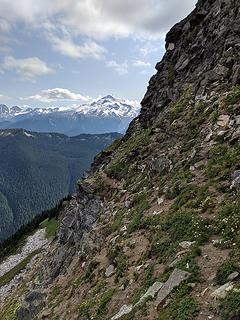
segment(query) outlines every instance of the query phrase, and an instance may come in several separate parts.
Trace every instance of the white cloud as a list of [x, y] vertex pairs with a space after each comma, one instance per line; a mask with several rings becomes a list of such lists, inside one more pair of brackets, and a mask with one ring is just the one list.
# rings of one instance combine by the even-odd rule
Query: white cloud
[[49, 103], [55, 101], [76, 101], [87, 102], [91, 100], [91, 98], [87, 96], [84, 96], [78, 93], [75, 93], [67, 89], [61, 88], [52, 88], [54, 89], [49, 89], [41, 91], [39, 94], [34, 95], [27, 97], [21, 98], [21, 100], [31, 100], [36, 101], [45, 102]]
[[128, 64], [127, 62], [121, 63], [116, 62], [115, 60], [110, 60], [112, 61], [108, 61], [106, 64], [108, 67], [114, 69], [119, 75], [123, 75], [128, 73]]
[[14, 70], [22, 79], [31, 80], [38, 76], [42, 76], [50, 74], [54, 72], [54, 70], [49, 67], [45, 62], [36, 57], [32, 57], [21, 59], [17, 59], [11, 56], [6, 56], [4, 62], [1, 67], [6, 70]]
[[133, 62], [133, 66], [135, 67], [142, 68], [146, 68], [151, 67], [151, 63], [149, 62], [144, 61], [140, 60], [136, 60]]
[[131, 36], [135, 38], [161, 38], [170, 27], [193, 9], [196, 0], [184, 0], [179, 5], [179, 0], [87, 0], [57, 0], [53, 1], [45, 0], [0, 0], [0, 17], [8, 23], [14, 23], [20, 21], [30, 23], [41, 29], [46, 21], [51, 21], [59, 30], [64, 27], [73, 36], [79, 35], [90, 38], [98, 39], [107, 39], [111, 37], [127, 37]]
[[103, 47], [92, 41], [89, 41], [79, 45], [75, 43], [69, 38], [60, 38], [56, 36], [51, 35], [49, 38], [52, 45], [55, 51], [67, 56], [74, 58], [88, 58], [101, 59], [106, 51], [107, 50]]
[[6, 100], [10, 99], [10, 97], [6, 95], [2, 94], [0, 94], [0, 99], [2, 99]]

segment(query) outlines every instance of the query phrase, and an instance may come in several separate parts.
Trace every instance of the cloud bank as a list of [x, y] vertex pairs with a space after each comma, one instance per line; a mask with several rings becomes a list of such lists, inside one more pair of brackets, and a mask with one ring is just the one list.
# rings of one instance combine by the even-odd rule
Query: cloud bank
[[48, 103], [56, 101], [76, 101], [87, 102], [91, 100], [91, 98], [90, 97], [84, 96], [78, 93], [71, 92], [70, 90], [62, 88], [54, 88], [52, 89], [42, 90], [41, 92], [35, 95], [30, 96], [22, 98], [20, 99], [23, 100], [30, 100], [35, 101], [44, 102]]
[[17, 59], [11, 56], [7, 56], [4, 60], [2, 67], [5, 70], [12, 70], [16, 72], [22, 79], [32, 80], [36, 77], [38, 76], [42, 76], [50, 74], [54, 72], [54, 70], [49, 67], [45, 62], [41, 60], [37, 57], [33, 57], [22, 59]]
[[[105, 48], [97, 42], [105, 41], [114, 38], [126, 38], [130, 37], [135, 39], [156, 40], [164, 37], [167, 30], [177, 21], [182, 18], [193, 9], [196, 0], [185, 0], [179, 3], [179, 0], [85, 0], [56, 0], [52, 1], [46, 0], [0, 0], [0, 30], [5, 33], [9, 32], [12, 26], [19, 22], [41, 31], [50, 43], [53, 49], [61, 54], [74, 58], [84, 58], [88, 57], [96, 59], [102, 58], [106, 52]], [[86, 40], [79, 43], [79, 38]]]
[[43, 26], [46, 21], [66, 30], [71, 32], [71, 34], [76, 34], [96, 39], [106, 39], [110, 37], [126, 37], [130, 36], [139, 37], [149, 37], [159, 38], [178, 20], [190, 12], [197, 0], [186, 0], [179, 2], [179, 0], [103, 0], [57, 0], [53, 1], [45, 0], [36, 0], [32, 1], [28, 0], [0, 0], [0, 15], [4, 24], [4, 28], [7, 28], [8, 24], [19, 20], [36, 25]]

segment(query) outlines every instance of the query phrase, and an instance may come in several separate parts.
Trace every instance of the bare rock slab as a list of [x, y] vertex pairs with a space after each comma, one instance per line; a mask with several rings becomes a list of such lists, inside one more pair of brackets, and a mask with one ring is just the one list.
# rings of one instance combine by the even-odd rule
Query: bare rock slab
[[189, 278], [191, 274], [188, 272], [176, 268], [172, 273], [169, 278], [164, 284], [158, 293], [157, 298], [155, 304], [158, 309], [164, 301], [171, 292], [172, 292], [174, 288], [179, 286], [183, 281]]
[[161, 288], [162, 288], [163, 284], [164, 283], [159, 282], [155, 282], [147, 291], [140, 299], [135, 305], [134, 307], [139, 305], [143, 303], [149, 298], [154, 298]]
[[229, 291], [233, 290], [234, 287], [232, 283], [230, 282], [229, 282], [225, 284], [220, 287], [213, 292], [211, 293], [211, 297], [215, 299], [224, 299]]
[[133, 309], [133, 305], [123, 305], [117, 314], [112, 317], [111, 320], [117, 320], [119, 319], [125, 315], [129, 314], [132, 310]]

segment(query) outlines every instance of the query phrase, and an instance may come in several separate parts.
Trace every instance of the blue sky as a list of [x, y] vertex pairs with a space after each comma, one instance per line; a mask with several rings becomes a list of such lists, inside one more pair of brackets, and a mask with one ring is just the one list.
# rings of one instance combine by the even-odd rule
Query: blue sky
[[194, 7], [196, 0], [123, 0], [0, 0], [0, 102], [9, 105], [54, 106], [85, 102], [90, 99], [109, 94], [132, 100], [141, 100], [146, 90], [150, 76], [155, 73], [154, 67], [164, 53], [164, 39], [166, 33], [172, 25], [187, 15]]

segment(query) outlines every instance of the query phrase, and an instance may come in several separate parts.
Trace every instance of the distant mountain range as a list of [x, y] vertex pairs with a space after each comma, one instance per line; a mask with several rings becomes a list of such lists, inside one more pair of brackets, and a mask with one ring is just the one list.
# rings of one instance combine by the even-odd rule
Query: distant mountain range
[[90, 166], [96, 154], [103, 150], [108, 146], [117, 138], [122, 136], [118, 133], [114, 133], [95, 135], [83, 134], [73, 137], [69, 137], [63, 134], [41, 133], [32, 132], [21, 129], [8, 129], [6, 130], [0, 130], [0, 235], [0, 241], [10, 236], [22, 226], [31, 221], [34, 216], [44, 210], [53, 207], [59, 200], [75, 190], [76, 182]]
[[43, 108], [20, 107], [18, 106], [9, 107], [5, 105], [0, 105], [0, 129], [15, 128], [21, 128], [32, 131], [41, 132], [53, 132], [62, 133], [71, 136], [77, 135], [83, 133], [87, 133], [96, 134], [110, 132], [118, 132], [123, 133], [127, 128], [131, 120], [137, 116], [140, 110], [140, 104], [136, 101], [131, 101], [115, 98], [111, 94], [88, 104], [77, 106], [73, 106], [50, 108], [51, 107]]

